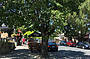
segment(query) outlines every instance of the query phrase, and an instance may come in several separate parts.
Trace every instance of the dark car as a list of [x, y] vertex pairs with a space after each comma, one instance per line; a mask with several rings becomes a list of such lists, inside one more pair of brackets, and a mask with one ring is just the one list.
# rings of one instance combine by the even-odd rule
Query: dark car
[[66, 41], [62, 41], [61, 40], [60, 45], [62, 45], [66, 46]]
[[67, 46], [74, 46], [75, 48], [76, 45], [77, 44], [71, 41], [69, 41], [65, 44], [67, 44]]
[[89, 46], [89, 50], [90, 48], [90, 43], [86, 42], [85, 43]]
[[[34, 41], [29, 40], [28, 43], [28, 47], [31, 51], [32, 52], [36, 50], [37, 51], [41, 52], [41, 49], [42, 43], [38, 43]], [[48, 51], [58, 51], [58, 45], [54, 42], [48, 42]]]
[[78, 48], [83, 48], [84, 49], [89, 48], [89, 45], [87, 43], [79, 42], [76, 44], [77, 49]]
[[54, 42], [48, 42], [48, 51], [58, 51], [58, 45]]

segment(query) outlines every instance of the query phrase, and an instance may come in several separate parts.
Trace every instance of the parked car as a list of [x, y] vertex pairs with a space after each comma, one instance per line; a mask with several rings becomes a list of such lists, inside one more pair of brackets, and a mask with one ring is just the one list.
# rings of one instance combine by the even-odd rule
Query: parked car
[[83, 48], [84, 49], [89, 48], [89, 45], [87, 43], [79, 42], [76, 44], [77, 49], [78, 48]]
[[66, 41], [62, 41], [61, 40], [60, 45], [62, 45], [66, 46]]
[[76, 43], [71, 42], [73, 41], [69, 41], [65, 44], [67, 44], [67, 46], [76, 46]]
[[86, 42], [84, 43], [88, 44], [90, 50], [90, 43]]
[[48, 51], [58, 51], [58, 45], [54, 42], [48, 42]]
[[[42, 43], [38, 43], [33, 40], [30, 41], [29, 39], [28, 43], [28, 47], [31, 51], [32, 52], [36, 50], [37, 51], [41, 52], [41, 49]], [[58, 51], [58, 45], [54, 42], [48, 42], [48, 51]]]

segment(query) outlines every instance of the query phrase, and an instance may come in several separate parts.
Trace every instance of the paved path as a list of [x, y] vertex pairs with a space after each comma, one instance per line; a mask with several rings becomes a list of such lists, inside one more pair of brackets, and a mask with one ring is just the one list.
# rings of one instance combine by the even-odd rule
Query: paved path
[[[85, 49], [82, 49], [74, 47], [60, 46], [59, 47], [58, 52], [49, 52], [50, 58], [51, 59], [90, 59], [90, 48], [89, 50]], [[6, 55], [0, 56], [0, 59], [41, 59], [38, 57], [41, 57], [37, 54], [39, 53], [31, 53], [30, 50], [29, 50], [27, 45], [25, 46], [17, 46], [15, 50], [12, 52]]]
[[1, 56], [0, 55], [0, 59], [34, 59], [38, 58], [39, 59], [38, 55], [35, 56], [35, 54], [30, 52], [30, 50], [29, 50], [27, 45], [23, 46], [17, 46], [15, 50], [14, 51], [9, 53], [9, 54]]
[[59, 50], [56, 54], [57, 57], [63, 59], [90, 59], [90, 49], [84, 49], [73, 47], [63, 46], [59, 46]]

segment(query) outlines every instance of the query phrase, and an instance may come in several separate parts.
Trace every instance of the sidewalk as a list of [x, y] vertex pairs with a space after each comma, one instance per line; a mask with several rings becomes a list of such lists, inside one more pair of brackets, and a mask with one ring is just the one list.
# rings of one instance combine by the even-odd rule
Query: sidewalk
[[[10, 53], [6, 55], [0, 56], [0, 59], [43, 59], [41, 58], [40, 57], [39, 53], [31, 53], [31, 51], [29, 50], [27, 45], [23, 45], [25, 46], [16, 46], [16, 49], [12, 52], [10, 52]], [[56, 59], [58, 58], [54, 58], [57, 56], [55, 56], [56, 52], [53, 53], [53, 54], [49, 52], [50, 55], [54, 57], [52, 57], [48, 58], [51, 59]], [[54, 53], [54, 56], [53, 55]]]
[[23, 45], [25, 46], [17, 46], [15, 50], [14, 51], [9, 53], [9, 54], [1, 56], [0, 55], [0, 59], [40, 59], [39, 56], [39, 55], [31, 53], [31, 51], [29, 50], [27, 45]]

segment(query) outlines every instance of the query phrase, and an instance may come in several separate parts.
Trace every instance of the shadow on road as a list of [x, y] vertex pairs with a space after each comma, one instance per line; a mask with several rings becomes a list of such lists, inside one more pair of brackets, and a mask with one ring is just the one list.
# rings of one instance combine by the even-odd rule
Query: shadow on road
[[50, 52], [49, 56], [50, 54], [51, 58], [52, 56], [57, 59], [90, 59], [90, 55], [84, 55], [85, 53], [80, 51], [76, 51], [66, 50], [61, 50], [57, 52]]
[[[90, 59], [90, 55], [85, 55], [85, 53], [80, 51], [76, 51], [66, 50], [60, 50], [57, 52], [49, 52], [50, 59]], [[40, 57], [39, 53], [30, 53], [32, 52], [28, 49], [20, 49], [16, 50], [4, 56], [5, 55], [0, 56], [0, 58], [5, 58], [18, 59], [38, 59]]]

